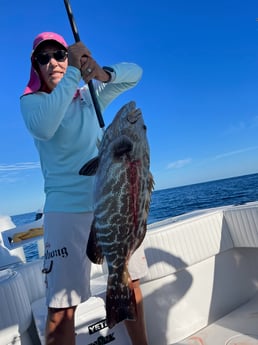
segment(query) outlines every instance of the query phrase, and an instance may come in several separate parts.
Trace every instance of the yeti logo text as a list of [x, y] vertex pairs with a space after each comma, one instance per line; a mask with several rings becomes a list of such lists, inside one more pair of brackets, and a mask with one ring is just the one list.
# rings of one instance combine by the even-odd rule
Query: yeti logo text
[[106, 319], [102, 320], [96, 323], [89, 326], [88, 325], [89, 334], [93, 334], [98, 331], [107, 327]]

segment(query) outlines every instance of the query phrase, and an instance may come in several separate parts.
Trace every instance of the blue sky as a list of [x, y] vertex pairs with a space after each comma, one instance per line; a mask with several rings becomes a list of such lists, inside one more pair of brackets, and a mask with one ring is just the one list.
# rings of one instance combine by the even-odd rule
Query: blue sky
[[[105, 1], [88, 1], [70, 0], [81, 39], [88, 47], [99, 64], [106, 65], [123, 61], [131, 61], [140, 64], [144, 71], [143, 78], [137, 87], [127, 92], [114, 101], [103, 115], [107, 126], [119, 108], [128, 101], [134, 100], [142, 110], [148, 130], [148, 135], [151, 151], [151, 168], [156, 183], [155, 188], [160, 189], [258, 172], [258, 67], [258, 0], [218, 0], [214, 1], [200, 0], [182, 0], [138, 1], [123, 2], [115, 0]], [[41, 31], [55, 31], [63, 35], [69, 44], [74, 42], [63, 0], [46, 0], [39, 2], [32, 0], [17, 1], [1, 0], [0, 12], [1, 44], [0, 64], [1, 74], [0, 179], [0, 214], [14, 215], [34, 211], [44, 204], [43, 184], [37, 152], [30, 136], [25, 127], [20, 113], [19, 98], [29, 78], [31, 48], [34, 37]]]

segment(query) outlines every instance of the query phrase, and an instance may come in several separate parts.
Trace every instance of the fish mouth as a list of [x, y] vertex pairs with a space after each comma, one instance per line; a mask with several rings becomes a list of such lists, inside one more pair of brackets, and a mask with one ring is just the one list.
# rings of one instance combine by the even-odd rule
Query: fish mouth
[[127, 119], [129, 123], [130, 122], [132, 124], [136, 123], [142, 116], [142, 113], [140, 109], [138, 108], [139, 109], [135, 109], [127, 115]]

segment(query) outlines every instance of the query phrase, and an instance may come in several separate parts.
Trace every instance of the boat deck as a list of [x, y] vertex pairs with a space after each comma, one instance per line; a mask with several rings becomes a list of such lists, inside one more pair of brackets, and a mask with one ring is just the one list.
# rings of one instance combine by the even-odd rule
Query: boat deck
[[[258, 345], [258, 292], [252, 299], [225, 316], [184, 340], [169, 345]], [[88, 326], [90, 323], [94, 328], [95, 320], [100, 319], [105, 317], [104, 302], [101, 298], [93, 298], [90, 302], [81, 307], [77, 316], [77, 344], [85, 343], [86, 338], [89, 342], [90, 336]], [[42, 312], [45, 308], [42, 308], [44, 304], [44, 299], [34, 304], [33, 307], [34, 318], [41, 344], [44, 344], [44, 330], [46, 311]], [[126, 333], [122, 324], [121, 324], [115, 328], [116, 337], [126, 339]], [[97, 327], [101, 327], [100, 323]], [[127, 344], [126, 340], [123, 344]]]
[[258, 292], [253, 298], [227, 315], [194, 334], [188, 338], [177, 343], [174, 345], [258, 345]]

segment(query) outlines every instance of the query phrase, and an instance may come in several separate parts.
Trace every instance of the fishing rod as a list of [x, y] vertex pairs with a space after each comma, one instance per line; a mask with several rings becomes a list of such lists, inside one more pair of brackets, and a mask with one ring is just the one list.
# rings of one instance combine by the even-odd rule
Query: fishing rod
[[[95, 110], [98, 120], [100, 128], [102, 128], [105, 126], [104, 122], [100, 108], [96, 95], [92, 80], [91, 79], [88, 83], [88, 85], [91, 96]], [[80, 37], [78, 31], [74, 18], [71, 7], [69, 1], [70, 0], [64, 0], [65, 5], [67, 13], [71, 27], [74, 37], [76, 43], [80, 41]]]

